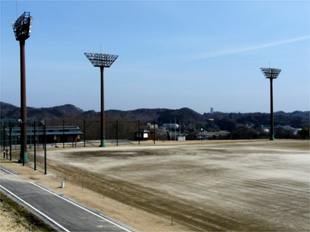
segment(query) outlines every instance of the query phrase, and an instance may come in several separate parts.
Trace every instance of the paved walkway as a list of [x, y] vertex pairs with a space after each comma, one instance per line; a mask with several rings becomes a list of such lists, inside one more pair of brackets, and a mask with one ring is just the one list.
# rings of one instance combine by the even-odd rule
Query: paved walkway
[[61, 194], [56, 193], [34, 182], [28, 181], [24, 179], [7, 169], [0, 166], [0, 190], [10, 195], [29, 209], [36, 214], [52, 225], [55, 229], [63, 231], [96, 231], [127, 232], [132, 231], [126, 226], [122, 225], [107, 218], [99, 213], [85, 207], [67, 198]]

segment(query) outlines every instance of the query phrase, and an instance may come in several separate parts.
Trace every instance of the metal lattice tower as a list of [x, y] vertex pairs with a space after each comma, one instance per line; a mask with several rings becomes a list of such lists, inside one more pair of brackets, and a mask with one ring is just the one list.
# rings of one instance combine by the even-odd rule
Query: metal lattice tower
[[114, 62], [118, 57], [118, 55], [105, 54], [97, 53], [84, 53], [85, 55], [95, 68], [96, 67], [100, 67], [101, 83], [101, 143], [100, 147], [105, 147], [105, 122], [104, 103], [104, 67], [109, 68]]
[[280, 73], [281, 71], [281, 69], [269, 68], [261, 68], [261, 70], [266, 78], [269, 79], [270, 79], [270, 140], [274, 140], [275, 139], [274, 134], [274, 122], [273, 105], [273, 79], [276, 79]]

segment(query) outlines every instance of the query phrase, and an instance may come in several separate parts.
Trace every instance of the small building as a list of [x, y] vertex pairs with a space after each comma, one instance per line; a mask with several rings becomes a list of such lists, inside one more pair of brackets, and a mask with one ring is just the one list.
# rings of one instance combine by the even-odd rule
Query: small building
[[[71, 142], [79, 142], [80, 140], [80, 136], [84, 134], [81, 130], [80, 132], [80, 128], [76, 126], [64, 126], [66, 127], [58, 126], [47, 126], [46, 129], [46, 137], [47, 143], [52, 143]], [[43, 138], [43, 127], [40, 127], [38, 131], [39, 133], [39, 137]]]
[[172, 130], [173, 131], [167, 131], [168, 135], [168, 139], [170, 140], [179, 141], [186, 141], [186, 134], [182, 133], [181, 132]]
[[143, 129], [139, 129], [139, 130], [135, 132], [135, 137], [134, 135], [135, 140], [151, 140], [152, 138], [152, 133], [150, 131]]
[[[46, 142], [49, 143], [75, 142], [79, 142], [80, 140], [80, 136], [84, 134], [80, 129], [79, 127], [75, 126], [46, 126]], [[37, 143], [43, 143], [44, 141], [44, 129], [42, 126], [38, 126], [34, 131], [34, 127], [27, 127], [27, 136], [28, 144], [32, 144], [34, 140], [35, 139]], [[11, 132], [12, 140], [13, 142], [14, 140], [16, 145], [20, 143], [21, 129], [20, 127], [13, 127], [11, 131], [10, 132], [10, 128], [5, 128], [7, 141], [8, 141]], [[33, 137], [35, 136], [36, 138]]]
[[150, 130], [155, 130], [153, 129], [157, 130], [158, 128], [158, 124], [147, 123], [147, 124], [146, 128]]

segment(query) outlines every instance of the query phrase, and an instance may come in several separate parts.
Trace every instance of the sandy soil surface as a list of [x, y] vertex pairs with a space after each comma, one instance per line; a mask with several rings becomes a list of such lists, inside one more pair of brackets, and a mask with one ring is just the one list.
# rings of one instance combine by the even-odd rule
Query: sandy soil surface
[[[98, 197], [88, 197], [87, 204], [101, 211], [109, 211], [109, 215], [142, 231], [221, 231], [225, 230], [244, 231], [309, 231], [310, 164], [309, 147], [309, 141], [285, 140], [272, 141], [263, 140], [259, 141], [205, 141], [201, 143], [179, 143], [170, 145], [166, 141], [165, 146], [129, 146], [98, 148], [80, 148], [48, 151], [48, 171], [56, 174], [58, 179], [74, 182], [81, 199], [86, 198], [85, 192], [91, 190], [92, 194], [98, 194]], [[118, 206], [123, 212], [114, 211], [111, 205], [110, 211], [102, 207], [109, 201]], [[72, 195], [72, 190], [65, 188], [60, 191]], [[35, 175], [30, 174], [30, 178], [38, 180]], [[103, 202], [97, 202], [100, 197]], [[37, 159], [42, 163], [42, 158]]]

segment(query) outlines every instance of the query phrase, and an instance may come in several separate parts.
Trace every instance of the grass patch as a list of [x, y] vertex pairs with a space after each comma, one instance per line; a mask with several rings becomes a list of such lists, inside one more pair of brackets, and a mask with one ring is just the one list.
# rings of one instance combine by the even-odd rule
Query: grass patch
[[0, 205], [2, 209], [0, 210], [4, 211], [9, 212], [16, 222], [26, 228], [27, 231], [33, 231], [44, 232], [57, 231], [54, 229], [50, 226], [44, 223], [44, 221], [39, 218], [24, 207], [20, 205], [14, 201], [6, 195], [4, 193], [0, 192], [0, 198], [1, 200]]

